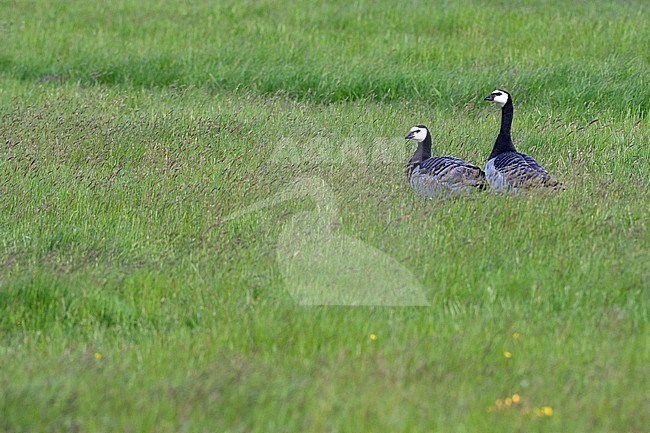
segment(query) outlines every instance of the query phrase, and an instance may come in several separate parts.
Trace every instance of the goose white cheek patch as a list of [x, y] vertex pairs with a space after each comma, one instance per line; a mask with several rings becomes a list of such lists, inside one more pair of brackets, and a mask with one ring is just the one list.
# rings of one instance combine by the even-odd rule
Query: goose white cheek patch
[[497, 92], [501, 94], [494, 97], [493, 101], [498, 104], [502, 107], [508, 102], [508, 94], [504, 92], [497, 89], [493, 93], [497, 93]]
[[419, 142], [424, 141], [426, 137], [427, 133], [427, 129], [424, 128], [414, 127], [409, 131], [414, 133], [413, 135], [413, 139]]

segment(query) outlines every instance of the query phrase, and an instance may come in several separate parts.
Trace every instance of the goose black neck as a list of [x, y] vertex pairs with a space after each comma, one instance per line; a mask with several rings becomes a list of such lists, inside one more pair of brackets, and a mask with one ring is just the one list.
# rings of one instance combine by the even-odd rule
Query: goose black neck
[[432, 142], [430, 133], [427, 133], [427, 135], [423, 141], [418, 143], [418, 146], [410, 162], [411, 165], [415, 165], [420, 163], [430, 158], [431, 156], [431, 152]]
[[515, 152], [516, 150], [513, 144], [511, 136], [511, 127], [513, 116], [513, 106], [512, 102], [509, 98], [507, 103], [502, 108], [501, 126], [500, 131], [493, 148], [490, 157], [487, 159], [491, 159], [502, 153], [507, 152]]

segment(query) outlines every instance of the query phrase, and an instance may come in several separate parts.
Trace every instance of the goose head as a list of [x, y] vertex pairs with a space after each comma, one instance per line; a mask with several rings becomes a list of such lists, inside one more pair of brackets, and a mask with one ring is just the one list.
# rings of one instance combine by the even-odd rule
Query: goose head
[[411, 128], [408, 134], [404, 139], [410, 140], [414, 140], [419, 143], [424, 141], [429, 134], [428, 129], [423, 125], [419, 125]]
[[509, 93], [503, 90], [499, 89], [495, 89], [492, 93], [485, 97], [484, 100], [489, 101], [496, 103], [502, 108], [512, 99]]

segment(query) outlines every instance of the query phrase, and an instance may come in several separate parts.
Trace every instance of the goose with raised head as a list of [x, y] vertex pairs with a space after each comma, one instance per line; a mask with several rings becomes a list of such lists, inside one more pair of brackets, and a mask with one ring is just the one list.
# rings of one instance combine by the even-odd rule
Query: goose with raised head
[[431, 156], [432, 138], [429, 129], [422, 124], [412, 127], [405, 139], [417, 141], [418, 146], [407, 166], [407, 173], [410, 185], [415, 192], [422, 196], [429, 198], [441, 195], [478, 189], [487, 189], [487, 184], [485, 175], [482, 169], [462, 159], [451, 156]]
[[492, 190], [497, 191], [514, 191], [539, 187], [561, 188], [560, 183], [551, 177], [547, 171], [532, 157], [526, 154], [517, 152], [511, 137], [511, 127], [513, 116], [513, 106], [511, 94], [503, 90], [497, 89], [483, 99], [500, 105], [502, 111], [500, 131], [487, 162], [485, 170], [486, 179]]

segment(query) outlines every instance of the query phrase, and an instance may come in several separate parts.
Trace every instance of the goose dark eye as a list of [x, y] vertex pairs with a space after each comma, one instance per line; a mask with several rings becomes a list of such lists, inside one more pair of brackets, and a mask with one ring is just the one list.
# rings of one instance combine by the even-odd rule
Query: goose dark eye
[[495, 96], [500, 96], [503, 94], [500, 92], [496, 92], [492, 94]]

